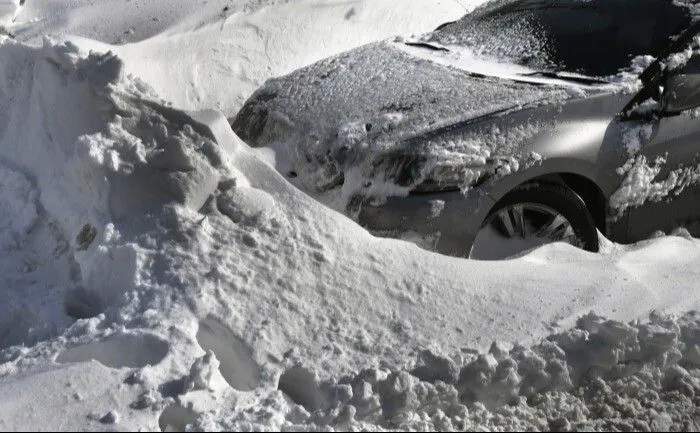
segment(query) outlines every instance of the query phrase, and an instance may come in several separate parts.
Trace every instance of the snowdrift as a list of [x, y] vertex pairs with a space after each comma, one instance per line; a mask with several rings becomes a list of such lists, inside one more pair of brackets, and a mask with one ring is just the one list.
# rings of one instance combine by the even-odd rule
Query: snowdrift
[[[0, 429], [100, 429], [183, 428], [192, 422], [206, 429], [343, 428], [469, 428], [506, 426], [521, 414], [539, 428], [552, 417], [558, 423], [592, 420], [600, 413], [574, 391], [590, 386], [581, 377], [594, 377], [614, 391], [614, 380], [643, 381], [661, 405], [681, 390], [687, 398], [697, 389], [697, 315], [677, 319], [652, 318], [650, 325], [628, 325], [587, 315], [575, 330], [554, 335], [549, 342], [524, 349], [560, 328], [575, 326], [578, 317], [592, 309], [623, 322], [648, 314], [650, 305], [676, 313], [698, 308], [695, 285], [700, 248], [697, 241], [674, 236], [628, 248], [608, 244], [605, 254], [594, 255], [556, 244], [516, 260], [494, 264], [438, 256], [401, 241], [376, 239], [346, 218], [320, 205], [292, 187], [233, 134], [223, 116], [215, 111], [185, 112], [160, 99], [151, 87], [129, 73], [128, 63], [112, 53], [88, 52], [76, 44], [47, 41], [37, 49], [4, 38], [0, 43], [0, 276], [3, 300], [0, 309]], [[667, 421], [641, 409], [633, 414], [647, 421], [678, 425], [689, 418], [680, 409]], [[493, 340], [518, 342], [512, 351], [499, 346], [477, 357]], [[574, 416], [562, 409], [571, 399]], [[630, 412], [610, 406], [627, 420]]]
[[[120, 46], [115, 50], [126, 60], [128, 70], [150, 84], [162, 96], [182, 108], [192, 110], [213, 108], [221, 111], [228, 117], [232, 117], [251, 94], [269, 78], [283, 75], [332, 55], [369, 43], [409, 32], [418, 34], [430, 31], [442, 23], [458, 18], [474, 7], [471, 1], [422, 2], [417, 1], [399, 6], [392, 0], [361, 0], [357, 1], [331, 0], [320, 3], [316, 0], [297, 0], [289, 2], [268, 1], [249, 2], [251, 13], [242, 13], [234, 7], [204, 20], [205, 12], [198, 15], [203, 22], [193, 23], [191, 18], [152, 37], [139, 43]], [[173, 68], [173, 53], [177, 53], [177, 66]]]

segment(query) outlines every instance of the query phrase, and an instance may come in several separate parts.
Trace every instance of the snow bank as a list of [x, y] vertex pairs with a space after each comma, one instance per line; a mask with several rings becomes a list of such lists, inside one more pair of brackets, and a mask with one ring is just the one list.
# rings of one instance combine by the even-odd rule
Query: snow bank
[[486, 353], [464, 349], [453, 357], [445, 357], [428, 350], [423, 351], [412, 366], [401, 369], [371, 367], [353, 375], [320, 382], [309, 370], [299, 367], [288, 370], [279, 381], [279, 393], [265, 394], [262, 409], [255, 410], [249, 406], [233, 410], [217, 411], [199, 417], [194, 426], [202, 429], [287, 430], [349, 430], [496, 431], [500, 430], [541, 431], [682, 430], [693, 427], [700, 413], [695, 398], [700, 388], [700, 313], [694, 312], [675, 319], [654, 312], [646, 322], [625, 323], [606, 319], [591, 313], [580, 318], [575, 328], [551, 335], [533, 347], [516, 345], [510, 349], [495, 342]]
[[[309, 429], [354, 425], [372, 429], [424, 426], [461, 426], [464, 420], [491, 427], [515, 425], [516, 415], [539, 426], [546, 414], [554, 414], [579, 395], [551, 385], [550, 376], [537, 380], [555, 360], [570, 374], [573, 387], [584, 386], [574, 355], [560, 340], [554, 341], [566, 356], [547, 354], [546, 345], [502, 351], [505, 371], [512, 366], [514, 382], [500, 381], [499, 365], [473, 357], [493, 340], [512, 341], [526, 347], [575, 324], [578, 317], [593, 309], [612, 319], [626, 321], [647, 315], [651, 307], [676, 313], [700, 308], [696, 286], [700, 243], [680, 237], [668, 237], [629, 247], [606, 244], [599, 256], [556, 243], [509, 262], [482, 263], [435, 255], [404, 242], [374, 238], [351, 221], [306, 197], [260, 160], [231, 131], [223, 115], [213, 112], [188, 113], [163, 102], [152, 88], [128, 73], [141, 67], [112, 54], [89, 53], [79, 44], [47, 42], [35, 48], [4, 39], [0, 44], [0, 106], [0, 159], [2, 215], [0, 257], [0, 429], [7, 429], [184, 429], [188, 423], [211, 429], [295, 427]], [[696, 318], [689, 315], [674, 328], [659, 322], [659, 354], [666, 356], [666, 365], [653, 357], [639, 324], [635, 338], [606, 340], [588, 324], [572, 334], [588, 332], [593, 354], [624, 353], [616, 358], [664, 374], [677, 364], [694, 377], [690, 363]], [[498, 388], [517, 398], [516, 406], [499, 406]], [[609, 409], [599, 404], [577, 419], [592, 420]], [[603, 378], [612, 388], [617, 364], [605, 364]], [[659, 395], [658, 413], [667, 397], [655, 383], [646, 387]], [[677, 423], [674, 413], [654, 426]], [[531, 398], [526, 407], [520, 397]]]

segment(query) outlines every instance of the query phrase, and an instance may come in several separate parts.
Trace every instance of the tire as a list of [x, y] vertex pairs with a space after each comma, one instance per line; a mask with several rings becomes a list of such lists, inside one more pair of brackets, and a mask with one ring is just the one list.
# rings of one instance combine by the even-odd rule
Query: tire
[[[536, 182], [530, 182], [516, 188], [505, 196], [496, 204], [483, 223], [480, 233], [493, 224], [495, 219], [514, 207], [520, 207], [522, 213], [522, 208], [545, 209], [549, 211], [554, 211], [566, 219], [574, 235], [575, 242], [569, 242], [578, 247], [591, 252], [599, 252], [599, 243], [597, 229], [594, 221], [584, 202], [576, 193], [566, 186], [552, 183]], [[480, 238], [478, 233], [470, 253], [470, 257], [475, 258], [474, 253], [477, 242]], [[547, 242], [545, 237], [541, 237], [543, 244]], [[525, 230], [522, 237], [526, 237]], [[481, 244], [478, 248], [484, 248]]]

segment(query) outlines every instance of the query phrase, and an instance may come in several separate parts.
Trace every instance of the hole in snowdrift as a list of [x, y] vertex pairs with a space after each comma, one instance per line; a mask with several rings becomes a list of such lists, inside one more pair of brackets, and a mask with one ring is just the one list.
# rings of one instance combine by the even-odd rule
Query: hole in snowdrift
[[156, 365], [167, 355], [169, 348], [168, 343], [152, 335], [134, 335], [114, 338], [106, 341], [74, 347], [66, 350], [57, 357], [56, 361], [60, 363], [71, 363], [95, 360], [108, 367], [115, 368], [141, 368], [147, 365]]
[[80, 289], [71, 290], [66, 296], [64, 300], [64, 306], [66, 314], [71, 317], [77, 319], [83, 319], [95, 317], [103, 311], [103, 302], [99, 295], [93, 292], [90, 292], [83, 288], [78, 288]]
[[251, 391], [258, 387], [261, 373], [259, 366], [253, 359], [251, 350], [241, 339], [236, 336], [226, 327], [216, 320], [212, 319], [207, 319], [200, 322], [197, 338], [199, 344], [205, 351], [212, 350], [220, 362], [220, 372], [232, 388], [242, 391]]
[[[21, 345], [27, 347], [32, 347], [37, 343], [53, 337], [57, 332], [51, 324], [45, 322], [42, 318], [37, 316], [34, 309], [29, 305], [25, 305], [14, 310], [7, 311], [4, 315], [0, 316], [0, 353], [4, 349], [17, 345]], [[0, 354], [0, 365], [4, 362], [4, 356], [9, 354]]]
[[170, 405], [163, 411], [158, 420], [161, 431], [165, 432], [182, 431], [186, 431], [187, 425], [192, 424], [197, 421], [197, 415], [191, 410], [179, 405]]
[[80, 231], [76, 237], [75, 244], [76, 242], [76, 249], [79, 251], [87, 250], [92, 243], [96, 237], [97, 233], [97, 229], [90, 224], [85, 224]]
[[302, 367], [293, 367], [282, 374], [279, 380], [278, 389], [281, 391], [295, 403], [304, 407], [308, 412], [313, 412], [321, 407], [321, 396], [319, 392], [315, 375], [307, 369]]

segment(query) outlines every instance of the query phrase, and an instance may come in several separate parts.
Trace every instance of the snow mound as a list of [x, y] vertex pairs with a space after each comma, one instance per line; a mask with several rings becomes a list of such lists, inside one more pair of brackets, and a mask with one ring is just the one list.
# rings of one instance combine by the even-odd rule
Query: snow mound
[[[14, 57], [3, 63], [0, 73], [6, 85], [0, 95], [8, 108], [4, 117], [10, 121], [2, 137], [2, 156], [23, 168], [35, 179], [39, 190], [54, 194], [42, 194], [41, 202], [50, 215], [55, 215], [65, 232], [73, 235], [84, 289], [109, 303], [138, 283], [138, 262], [143, 259], [143, 251], [134, 242], [125, 242], [114, 224], [140, 218], [151, 212], [159, 210], [167, 203], [178, 203], [197, 209], [202, 206], [220, 178], [215, 165], [221, 166], [221, 158], [211, 139], [196, 132], [197, 124], [184, 113], [173, 110], [156, 99], [145, 84], [137, 80], [123, 77], [123, 63], [113, 54], [87, 54], [71, 43], [56, 45], [47, 40], [42, 49], [34, 49], [6, 40], [0, 47], [4, 55]], [[2, 194], [6, 200], [13, 200], [2, 211], [18, 214], [16, 218], [4, 218], [3, 240], [17, 231], [27, 230], [33, 223], [31, 200], [36, 194], [10, 174], [4, 174], [8, 181], [3, 187], [16, 190], [15, 194]], [[17, 57], [24, 57], [25, 74], [16, 70]], [[27, 196], [27, 205], [14, 200], [18, 195]], [[133, 101], [140, 101], [138, 110], [134, 109]]]
[[[196, 425], [208, 429], [215, 416], [224, 416], [227, 421], [220, 425], [235, 429], [279, 428], [323, 431], [327, 429], [436, 431], [553, 430], [565, 431], [678, 430], [695, 427], [700, 411], [697, 405], [697, 394], [700, 389], [700, 313], [693, 312], [676, 319], [653, 313], [648, 321], [627, 323], [606, 319], [591, 313], [580, 318], [575, 329], [551, 335], [533, 347], [516, 345], [510, 349], [495, 342], [487, 353], [465, 350], [450, 359], [425, 350], [411, 369], [368, 368], [358, 374], [316, 384], [313, 374], [301, 367], [296, 367], [280, 377], [280, 388], [305, 410], [293, 405], [286, 408], [287, 416], [270, 424], [263, 411], [253, 413], [243, 410], [233, 415], [218, 414], [201, 417]], [[294, 394], [286, 391], [291, 381], [293, 376]]]

